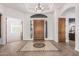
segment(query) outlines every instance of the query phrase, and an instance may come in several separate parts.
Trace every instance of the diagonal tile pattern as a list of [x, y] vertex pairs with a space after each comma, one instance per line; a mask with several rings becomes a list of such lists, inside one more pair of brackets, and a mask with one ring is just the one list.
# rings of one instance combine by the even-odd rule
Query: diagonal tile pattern
[[[22, 47], [20, 51], [57, 51], [58, 50], [52, 43], [48, 41], [40, 42], [34, 42], [30, 41], [23, 46], [25, 47]], [[32, 45], [36, 43], [44, 43], [45, 45], [45, 46], [41, 48], [37, 48]]]

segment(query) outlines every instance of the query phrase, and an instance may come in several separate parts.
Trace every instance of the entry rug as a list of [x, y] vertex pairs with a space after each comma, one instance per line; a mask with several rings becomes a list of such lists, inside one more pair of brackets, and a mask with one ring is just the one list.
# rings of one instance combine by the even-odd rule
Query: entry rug
[[[22, 47], [21, 47], [20, 51], [58, 51], [58, 50], [52, 43], [48, 41], [40, 42], [34, 42], [30, 41], [28, 42]], [[44, 43], [44, 45], [41, 44], [39, 47], [39, 44], [35, 45], [34, 44], [36, 43]], [[42, 47], [41, 48], [41, 46], [42, 46]], [[43, 46], [44, 46], [44, 47], [43, 48]]]

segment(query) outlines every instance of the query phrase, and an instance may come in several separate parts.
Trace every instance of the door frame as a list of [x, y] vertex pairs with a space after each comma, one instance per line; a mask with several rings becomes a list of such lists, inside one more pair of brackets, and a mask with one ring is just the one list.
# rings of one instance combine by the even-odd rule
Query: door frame
[[[72, 18], [74, 19], [75, 29], [75, 37], [74, 44], [74, 48], [75, 50], [76, 42], [76, 18], [75, 17], [69, 17], [68, 20], [68, 29], [69, 27], [69, 20]], [[68, 35], [69, 45], [70, 43], [69, 32], [69, 28], [68, 30]]]
[[[66, 36], [66, 42], [70, 43], [69, 42], [69, 19], [70, 17], [67, 18], [65, 17], [62, 18], [66, 18], [66, 31], [65, 36], [66, 34], [65, 38]], [[75, 31], [76, 31], [76, 27], [75, 26]], [[73, 18], [75, 18], [74, 16]], [[72, 18], [72, 17], [71, 16], [71, 18]], [[76, 24], [76, 23], [75, 22], [75, 24]], [[76, 33], [76, 32], [75, 32], [75, 33]]]
[[[7, 19], [8, 21], [7, 17], [5, 18], [6, 22], [6, 45], [8, 43], [7, 34], [7, 26], [8, 28], [7, 22], [8, 24]], [[23, 40], [23, 20], [21, 20], [21, 24], [22, 30], [21, 28], [22, 32], [20, 37], [21, 39], [19, 40]], [[10, 16], [10, 18], [11, 18], [11, 17]], [[13, 18], [13, 17], [12, 16], [12, 18]]]

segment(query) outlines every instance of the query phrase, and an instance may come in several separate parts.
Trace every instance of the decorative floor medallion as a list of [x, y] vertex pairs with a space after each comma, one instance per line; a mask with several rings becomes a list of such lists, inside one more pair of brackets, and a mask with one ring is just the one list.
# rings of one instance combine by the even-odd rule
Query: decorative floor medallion
[[37, 48], [41, 48], [45, 46], [45, 44], [43, 43], [37, 43], [39, 42], [33, 44], [33, 46]]

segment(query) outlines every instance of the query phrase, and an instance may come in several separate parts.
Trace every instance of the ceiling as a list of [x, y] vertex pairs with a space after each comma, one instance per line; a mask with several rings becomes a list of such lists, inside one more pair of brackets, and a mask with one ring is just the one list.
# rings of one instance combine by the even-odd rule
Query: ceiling
[[[15, 9], [22, 12], [28, 12], [35, 13], [39, 13], [35, 11], [37, 6], [38, 6], [38, 3], [1, 3], [1, 5]], [[53, 12], [54, 8], [60, 8], [65, 4], [63, 3], [40, 3], [40, 5], [41, 5], [43, 9], [42, 13], [51, 12]], [[41, 12], [40, 11], [40, 13], [41, 13]]]

